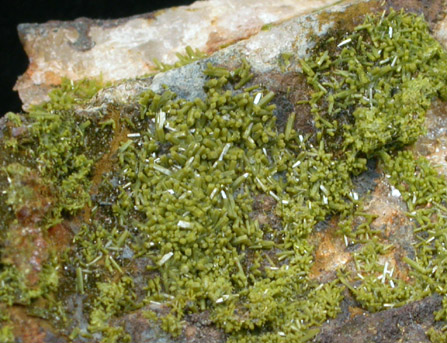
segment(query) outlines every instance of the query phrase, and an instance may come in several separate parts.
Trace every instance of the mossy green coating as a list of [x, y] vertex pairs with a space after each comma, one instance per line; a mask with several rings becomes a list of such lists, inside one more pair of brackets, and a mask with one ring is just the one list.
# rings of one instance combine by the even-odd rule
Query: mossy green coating
[[[3, 207], [20, 218], [23, 209], [26, 214], [29, 208], [37, 213], [29, 219], [25, 216], [20, 223], [13, 221], [11, 226], [20, 229], [20, 225], [36, 226], [36, 230], [40, 231], [49, 228], [62, 221], [68, 215], [74, 214], [90, 202], [89, 188], [91, 184], [89, 177], [93, 163], [93, 159], [87, 150], [86, 133], [92, 119], [75, 115], [72, 109], [73, 105], [82, 105], [92, 98], [104, 85], [101, 81], [85, 80], [78, 82], [63, 80], [62, 85], [49, 93], [50, 101], [40, 105], [32, 106], [27, 115], [6, 114], [6, 135], [4, 139], [5, 157], [3, 161], [2, 176], [8, 180], [8, 187], [2, 191], [5, 197]], [[18, 269], [2, 251], [0, 304], [9, 306], [18, 304], [30, 307], [28, 313], [50, 319], [53, 318], [55, 323], [66, 324], [66, 318], [60, 302], [53, 297], [59, 286], [61, 260], [54, 257], [41, 262], [38, 283], [31, 285], [26, 276], [30, 271]], [[31, 306], [34, 300], [45, 298], [44, 306]], [[10, 238], [7, 232], [2, 238], [7, 242]], [[20, 132], [18, 136], [12, 132]], [[5, 309], [1, 306], [2, 314]]]
[[[65, 79], [59, 87], [49, 93], [51, 101], [38, 105], [32, 106], [28, 114], [23, 119], [13, 114], [6, 115], [12, 128], [24, 129], [25, 133], [20, 141], [14, 143], [13, 149], [17, 155], [23, 155], [32, 165], [9, 164], [4, 170], [11, 179], [17, 178], [17, 182], [12, 182], [6, 192], [10, 200], [25, 190], [15, 187], [22, 182], [28, 167], [32, 167], [47, 186], [56, 198], [56, 203], [46, 221], [45, 226], [49, 227], [63, 220], [62, 213], [66, 212], [73, 214], [91, 201], [88, 191], [91, 184], [89, 178], [94, 160], [89, 155], [85, 139], [86, 131], [91, 123], [89, 118], [76, 118], [71, 108], [75, 105], [84, 104], [105, 85], [99, 81], [81, 81], [75, 83]], [[10, 145], [12, 140], [16, 141], [16, 138], [12, 137], [6, 140], [6, 146]], [[23, 199], [17, 201], [14, 206], [19, 206]]]

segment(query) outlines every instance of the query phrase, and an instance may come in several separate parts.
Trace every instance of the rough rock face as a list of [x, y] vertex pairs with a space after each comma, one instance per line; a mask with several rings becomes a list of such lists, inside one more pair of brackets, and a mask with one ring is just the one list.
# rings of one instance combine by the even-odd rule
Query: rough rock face
[[425, 333], [428, 327], [433, 326], [433, 312], [439, 309], [441, 305], [441, 298], [438, 296], [433, 296], [420, 301], [409, 304], [397, 309], [393, 309], [363, 316], [359, 315], [338, 322], [334, 321], [324, 325], [321, 332], [315, 342], [326, 343], [352, 343], [375, 342], [430, 342]]
[[62, 76], [74, 80], [102, 76], [107, 82], [139, 77], [155, 72], [153, 60], [156, 58], [165, 63], [173, 63], [176, 59], [175, 53], [183, 53], [185, 47], [189, 46], [210, 54], [226, 46], [255, 35], [266, 25], [274, 24], [337, 2], [336, 0], [298, 1], [283, 0], [278, 2], [262, 1], [212, 0], [214, 1], [198, 1], [191, 5], [179, 7], [117, 20], [96, 20], [81, 18], [73, 22], [51, 22], [44, 24], [21, 24], [18, 28], [20, 39], [31, 62], [25, 74], [19, 78], [15, 88], [19, 93], [25, 108], [30, 104], [42, 102], [49, 87], [60, 84]]
[[[83, 18], [71, 23], [24, 24], [19, 27], [20, 36], [31, 61], [29, 69], [16, 85], [26, 108], [45, 99], [50, 88], [61, 83], [63, 76], [76, 80], [101, 74], [105, 81], [115, 81], [114, 85], [103, 89], [86, 104], [76, 104], [73, 114], [78, 118], [91, 118], [94, 127], [109, 130], [102, 136], [91, 134], [88, 138], [94, 154], [100, 156], [95, 165], [89, 194], [97, 206], [87, 205], [78, 211], [61, 210], [62, 220], [44, 231], [38, 224], [52, 211], [52, 205], [58, 197], [42, 180], [37, 173], [23, 171], [16, 179], [2, 176], [0, 184], [2, 190], [15, 183], [28, 191], [26, 197], [18, 193], [19, 205], [12, 205], [11, 196], [5, 201], [14, 209], [2, 210], [3, 221], [1, 229], [7, 233], [2, 243], [2, 265], [13, 264], [22, 272], [31, 288], [41, 284], [51, 289], [51, 272], [43, 271], [53, 252], [62, 252], [98, 210], [102, 221], [111, 212], [108, 201], [101, 198], [102, 177], [113, 171], [120, 145], [132, 134], [119, 119], [139, 116], [139, 104], [129, 102], [142, 92], [150, 90], [160, 94], [166, 86], [181, 98], [192, 100], [206, 97], [204, 86], [207, 80], [203, 72], [209, 63], [231, 69], [237, 68], [244, 57], [254, 75], [252, 82], [274, 92], [278, 128], [285, 131], [290, 113], [298, 113], [293, 126], [302, 134], [311, 133], [315, 130], [309, 108], [299, 102], [311, 92], [299, 59], [309, 56], [316, 45], [332, 36], [339, 38], [363, 22], [365, 15], [393, 8], [403, 8], [425, 15], [436, 38], [447, 47], [447, 21], [444, 17], [445, 5], [442, 1], [351, 1], [312, 12], [337, 1], [306, 1], [250, 2], [217, 1], [198, 2], [186, 8], [171, 9], [156, 13], [111, 21], [95, 21]], [[434, 313], [442, 308], [442, 297], [436, 294], [403, 306], [372, 313], [362, 308], [346, 287], [340, 313], [333, 319], [322, 325], [320, 332], [307, 337], [308, 341], [341, 343], [380, 342], [431, 342], [425, 333], [432, 327], [441, 328], [441, 322], [435, 322]], [[364, 211], [375, 218], [371, 224], [372, 231], [380, 233], [381, 240], [394, 246], [389, 253], [380, 256], [385, 267], [384, 278], [392, 267], [399, 280], [410, 283], [413, 277], [404, 258], [415, 259], [413, 218], [407, 216], [407, 204], [375, 159], [371, 159], [363, 173], [353, 178], [357, 196], [364, 197]], [[70, 324], [67, 329], [58, 311], [48, 314], [27, 309], [27, 303], [15, 302], [8, 310], [16, 342], [99, 342], [102, 336], [97, 333], [90, 336], [82, 334], [89, 324], [87, 313], [92, 307], [91, 294], [81, 294], [79, 285], [65, 283], [69, 296], [61, 301], [68, 311]], [[223, 330], [214, 325], [207, 310], [185, 316], [180, 335], [176, 338], [165, 332], [157, 319], [170, 312], [163, 304], [153, 302], [143, 307], [113, 318], [110, 325], [123, 327], [133, 343], [185, 342], [210, 343], [226, 342], [227, 336]], [[337, 234], [338, 219], [329, 217], [317, 224], [309, 239], [315, 247], [313, 264], [309, 274], [312, 281], [322, 285], [336, 279], [339, 271], [348, 272], [356, 269], [354, 256], [360, 246]], [[426, 118], [427, 133], [408, 149], [430, 160], [441, 174], [447, 175], [447, 132], [445, 128], [447, 109], [446, 102], [437, 99], [430, 107]], [[147, 279], [152, 279], [151, 262], [143, 257], [134, 257], [132, 251], [122, 248], [121, 261], [127, 261], [124, 268], [134, 277], [134, 295], [122, 295], [141, 300], [147, 292]], [[152, 59], [157, 58], [164, 63], [174, 63], [176, 52], [181, 52], [188, 45], [205, 52], [211, 56], [163, 73], [156, 73]], [[281, 225], [272, 209], [276, 200], [270, 194], [255, 199], [252, 216], [261, 224], [277, 229]], [[26, 126], [12, 127], [2, 118], [1, 140], [9, 129], [12, 138], [28, 137]], [[29, 294], [32, 301], [57, 307], [60, 303]], [[57, 272], [68, 278], [79, 271], [65, 270]], [[11, 163], [10, 157], [1, 155], [2, 168]], [[98, 113], [107, 113], [108, 121], [97, 118]], [[119, 182], [112, 178], [112, 182], [118, 189]]]

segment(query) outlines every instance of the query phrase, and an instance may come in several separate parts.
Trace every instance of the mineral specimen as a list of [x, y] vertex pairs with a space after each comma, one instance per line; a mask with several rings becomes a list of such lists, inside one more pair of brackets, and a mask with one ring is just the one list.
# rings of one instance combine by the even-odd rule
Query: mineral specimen
[[[176, 65], [158, 63], [161, 73], [126, 81], [94, 80], [64, 81], [48, 93], [49, 101], [31, 106], [25, 114], [8, 113], [1, 122], [1, 244], [0, 295], [1, 341], [116, 342], [360, 342], [376, 341], [441, 342], [447, 339], [443, 324], [447, 319], [445, 259], [446, 252], [447, 181], [444, 174], [445, 131], [439, 127], [446, 112], [447, 54], [423, 17], [373, 0], [333, 8], [288, 20], [209, 56], [188, 47]], [[395, 316], [388, 327], [379, 324]]]

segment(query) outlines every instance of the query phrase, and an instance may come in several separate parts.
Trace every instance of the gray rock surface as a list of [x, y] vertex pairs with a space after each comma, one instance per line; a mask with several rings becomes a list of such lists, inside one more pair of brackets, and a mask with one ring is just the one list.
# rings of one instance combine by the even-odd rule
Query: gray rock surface
[[30, 59], [28, 70], [19, 79], [15, 87], [24, 103], [24, 109], [30, 104], [42, 101], [51, 86], [60, 84], [62, 76], [74, 80], [102, 76], [104, 80], [115, 81], [138, 77], [155, 71], [154, 57], [165, 63], [173, 63], [176, 59], [175, 53], [183, 53], [186, 45], [207, 53], [213, 53], [222, 47], [250, 37], [258, 33], [264, 25], [274, 24], [324, 7], [339, 2], [335, 0], [283, 0], [279, 1], [255, 0], [244, 1], [232, 0], [195, 1], [191, 6], [183, 6], [116, 20], [97, 20], [81, 18], [71, 22], [62, 22], [54, 21], [43, 24], [20, 24], [18, 30], [23, 46]]

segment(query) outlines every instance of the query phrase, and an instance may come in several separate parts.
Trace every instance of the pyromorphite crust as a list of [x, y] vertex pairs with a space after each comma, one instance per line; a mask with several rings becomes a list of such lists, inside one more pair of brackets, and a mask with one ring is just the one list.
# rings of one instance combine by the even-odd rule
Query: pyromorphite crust
[[[447, 288], [443, 270], [443, 226], [446, 181], [437, 175], [425, 160], [416, 160], [407, 153], [393, 154], [417, 139], [423, 132], [425, 113], [434, 97], [445, 97], [447, 74], [447, 54], [431, 36], [423, 19], [409, 14], [393, 12], [369, 18], [341, 41], [326, 42], [327, 49], [300, 63], [313, 90], [308, 99], [314, 118], [315, 134], [304, 136], [295, 128], [295, 113], [290, 113], [283, 133], [277, 130], [273, 93], [260, 87], [246, 85], [253, 78], [247, 61], [241, 61], [241, 67], [232, 71], [209, 64], [204, 72], [209, 78], [205, 86], [206, 98], [192, 101], [178, 99], [169, 89], [158, 95], [149, 90], [139, 96], [140, 113], [115, 119], [98, 114], [96, 118], [81, 117], [64, 104], [68, 101], [82, 102], [68, 85], [64, 93], [53, 93], [52, 102], [35, 108], [25, 117], [9, 114], [5, 148], [21, 162], [24, 156], [32, 157], [32, 163], [5, 165], [4, 172], [10, 183], [5, 193], [9, 211], [17, 213], [36, 194], [17, 186], [35, 172], [57, 197], [39, 224], [43, 230], [79, 212], [82, 207], [90, 208], [90, 219], [79, 229], [63, 260], [65, 285], [72, 279], [76, 286], [64, 290], [84, 295], [89, 326], [78, 327], [69, 321], [63, 324], [71, 331], [70, 339], [82, 336], [104, 342], [129, 342], [130, 337], [123, 328], [109, 325], [114, 317], [148, 304], [163, 306], [170, 310], [162, 315], [147, 311], [147, 318], [161, 321], [161, 326], [173, 335], [181, 334], [185, 314], [209, 310], [212, 321], [226, 332], [231, 342], [303, 342], [314, 338], [323, 322], [338, 315], [345, 285], [364, 310], [375, 311], [401, 305]], [[386, 170], [393, 171], [391, 181], [401, 192], [417, 222], [415, 232], [423, 233], [416, 260], [404, 258], [415, 275], [409, 284], [387, 272], [378, 259], [393, 247], [380, 243], [379, 235], [369, 227], [374, 218], [363, 212], [351, 178], [366, 170], [367, 158], [378, 158]], [[340, 234], [361, 245], [354, 255], [356, 269], [353, 273], [341, 271], [335, 281], [319, 284], [309, 278], [314, 250], [309, 238], [316, 224], [331, 216], [339, 220]], [[89, 196], [92, 167], [99, 157], [88, 154], [88, 137], [102, 131], [109, 137], [119, 129], [127, 135], [115, 153], [116, 167], [105, 175], [92, 201]], [[31, 308], [33, 299], [58, 293], [58, 280], [31, 287], [22, 275], [26, 272], [4, 258], [1, 282], [9, 286], [1, 289], [2, 308], [23, 302], [13, 289], [18, 287]], [[143, 258], [147, 265], [144, 293], [134, 291], [137, 282], [132, 262]], [[269, 220], [259, 220], [253, 206], [263, 200]], [[10, 337], [6, 316], [3, 336]], [[440, 262], [436, 270], [430, 271], [432, 260]], [[92, 121], [104, 124], [91, 132]], [[424, 213], [426, 203], [434, 203], [429, 213]], [[25, 135], [13, 134], [25, 126]], [[443, 334], [432, 330], [433, 340]], [[443, 310], [436, 317], [443, 319], [447, 310]]]

